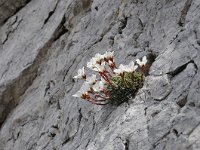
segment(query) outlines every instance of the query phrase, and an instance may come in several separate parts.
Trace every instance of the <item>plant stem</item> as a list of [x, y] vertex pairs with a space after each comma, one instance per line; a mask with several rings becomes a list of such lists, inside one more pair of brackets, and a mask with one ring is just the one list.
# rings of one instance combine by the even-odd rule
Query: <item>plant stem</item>
[[[88, 101], [94, 104], [99, 105], [106, 105], [108, 103], [98, 103], [97, 100], [94, 99], [90, 97], [90, 99]], [[105, 100], [104, 99], [104, 101], [105, 101]], [[102, 100], [102, 102], [103, 102], [103, 101]]]
[[144, 78], [144, 71], [145, 67], [144, 64], [141, 68], [142, 77], [142, 81]]
[[100, 76], [106, 81], [107, 81], [110, 86], [114, 87], [114, 86], [110, 81], [108, 77], [105, 73], [101, 72], [99, 72]]
[[106, 69], [105, 74], [107, 73], [109, 77], [112, 77], [110, 73], [109, 73]]
[[124, 84], [125, 84], [124, 77], [124, 72], [121, 74], [120, 75], [121, 77]]
[[110, 98], [107, 97], [103, 97], [103, 96], [99, 94], [95, 94], [95, 98], [98, 97], [103, 99], [101, 100], [96, 100], [99, 101], [105, 101], [105, 100]]
[[103, 90], [102, 92], [107, 96], [110, 97], [108, 91], [104, 89]]
[[131, 77], [134, 84], [134, 70], [131, 74]]

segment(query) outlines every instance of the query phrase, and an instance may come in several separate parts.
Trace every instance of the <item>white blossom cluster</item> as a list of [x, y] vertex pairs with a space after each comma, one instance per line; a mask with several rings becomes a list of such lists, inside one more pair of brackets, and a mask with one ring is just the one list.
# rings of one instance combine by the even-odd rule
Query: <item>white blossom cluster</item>
[[139, 65], [142, 73], [147, 62], [147, 59], [145, 55], [142, 59], [142, 61], [138, 59], [136, 60], [137, 64], [137, 65], [132, 61], [127, 65], [125, 65], [121, 64], [117, 69], [113, 56], [114, 56], [114, 51], [110, 52], [105, 51], [107, 52], [106, 53], [102, 55], [98, 53], [93, 57], [90, 60], [87, 64], [87, 68], [88, 68], [97, 73], [98, 73], [98, 75], [94, 74], [88, 77], [86, 74], [85, 67], [82, 67], [82, 68], [78, 70], [78, 74], [73, 77], [75, 79], [80, 79], [84, 80], [84, 82], [79, 91], [78, 91], [72, 96], [77, 97], [78, 97], [88, 101], [94, 104], [100, 105], [104, 105], [108, 102], [110, 97], [109, 93], [106, 88], [108, 85], [113, 86], [111, 80], [113, 76], [118, 75], [122, 76], [122, 79], [125, 72], [127, 72], [134, 73], [137, 68], [138, 70], [138, 65]]

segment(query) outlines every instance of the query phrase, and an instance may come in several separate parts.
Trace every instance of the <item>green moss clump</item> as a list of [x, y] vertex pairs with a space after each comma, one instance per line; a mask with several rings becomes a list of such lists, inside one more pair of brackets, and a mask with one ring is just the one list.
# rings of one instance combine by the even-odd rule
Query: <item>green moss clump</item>
[[106, 88], [106, 89], [109, 93], [110, 96], [109, 101], [110, 103], [115, 105], [119, 105], [124, 102], [126, 102], [131, 98], [135, 97], [135, 96], [137, 92], [143, 85], [144, 79], [141, 73], [137, 72], [131, 73], [125, 72], [123, 76], [120, 75], [116, 75], [112, 77], [110, 81], [111, 81], [112, 85], [113, 86], [109, 85]]

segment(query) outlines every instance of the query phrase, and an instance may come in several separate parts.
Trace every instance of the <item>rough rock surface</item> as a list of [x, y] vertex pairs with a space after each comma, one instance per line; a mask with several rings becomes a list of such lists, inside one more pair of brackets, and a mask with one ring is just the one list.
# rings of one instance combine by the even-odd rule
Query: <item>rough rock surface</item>
[[[154, 150], [200, 150], [200, 73], [199, 69], [200, 65], [200, 0], [194, 0], [67, 0], [0, 0], [0, 126], [0, 150]], [[151, 67], [143, 87], [134, 98], [118, 106], [96, 106], [71, 96], [79, 89], [80, 84], [75, 84], [72, 78], [78, 69], [84, 65], [97, 52], [103, 53], [107, 50], [114, 50], [117, 63], [125, 63], [151, 53], [157, 56]]]

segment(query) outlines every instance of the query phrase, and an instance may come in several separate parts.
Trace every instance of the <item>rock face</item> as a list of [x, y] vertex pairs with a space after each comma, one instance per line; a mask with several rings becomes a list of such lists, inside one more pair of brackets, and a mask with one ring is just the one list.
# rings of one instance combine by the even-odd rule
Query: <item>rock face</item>
[[[200, 0], [194, 0], [67, 0], [0, 0], [0, 126], [0, 150], [154, 150], [200, 150], [200, 73], [199, 69], [200, 65]], [[107, 50], [114, 50], [117, 63], [125, 63], [148, 54], [157, 55], [151, 66], [143, 87], [139, 91], [134, 99], [117, 107], [108, 105], [104, 106], [96, 106], [71, 96], [80, 88], [80, 83], [75, 83], [72, 78], [80, 67], [86, 64], [89, 59], [98, 52], [103, 53]]]

